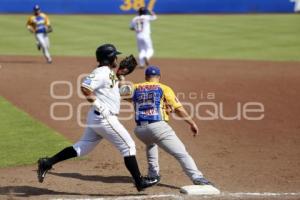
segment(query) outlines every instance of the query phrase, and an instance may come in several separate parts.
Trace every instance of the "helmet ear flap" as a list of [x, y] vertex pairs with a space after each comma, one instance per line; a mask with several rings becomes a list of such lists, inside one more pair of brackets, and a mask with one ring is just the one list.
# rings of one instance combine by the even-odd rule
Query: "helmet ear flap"
[[110, 44], [105, 44], [100, 46], [99, 46], [96, 51], [96, 57], [98, 62], [103, 65], [109, 65], [113, 63], [115, 59], [118, 54], [122, 54], [119, 52], [118, 52], [114, 45]]
[[110, 65], [114, 62], [115, 58], [115, 55], [114, 57], [110, 57], [105, 59], [103, 59], [99, 61], [98, 59], [98, 62], [102, 65]]

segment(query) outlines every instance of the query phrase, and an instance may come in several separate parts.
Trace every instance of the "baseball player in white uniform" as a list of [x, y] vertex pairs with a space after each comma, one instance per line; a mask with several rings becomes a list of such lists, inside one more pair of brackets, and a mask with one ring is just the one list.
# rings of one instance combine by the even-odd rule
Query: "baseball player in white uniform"
[[150, 11], [148, 11], [145, 7], [141, 7], [138, 11], [138, 16], [134, 17], [131, 22], [130, 29], [136, 32], [136, 36], [137, 44], [139, 55], [139, 63], [140, 67], [144, 67], [149, 65], [149, 61], [152, 56], [153, 56], [154, 52], [151, 37], [151, 33], [150, 22], [157, 19], [157, 17], [154, 12]]
[[290, 1], [295, 3], [294, 8], [294, 12], [296, 13], [300, 13], [300, 0], [290, 0]]
[[35, 37], [37, 45], [38, 50], [42, 50], [44, 56], [49, 64], [52, 63], [52, 59], [49, 51], [50, 45], [48, 34], [48, 33], [52, 32], [52, 26], [50, 25], [50, 21], [48, 17], [45, 13], [42, 13], [40, 8], [39, 5], [35, 5], [33, 9], [34, 15], [30, 16], [27, 21], [27, 25], [26, 23], [27, 28], [30, 32], [35, 34]]
[[97, 61], [99, 62], [99, 66], [87, 77], [83, 81], [81, 85], [82, 92], [86, 97], [88, 101], [92, 103], [92, 107], [91, 107], [87, 117], [87, 126], [81, 139], [73, 145], [64, 149], [52, 157], [48, 158], [40, 158], [38, 161], [38, 168], [37, 173], [39, 181], [43, 182], [45, 176], [48, 170], [50, 170], [54, 164], [67, 159], [79, 156], [83, 156], [91, 152], [102, 139], [106, 139], [116, 147], [124, 158], [125, 165], [132, 176], [137, 190], [140, 191], [148, 187], [157, 183], [157, 181], [151, 181], [144, 177], [142, 177], [135, 157], [136, 153], [135, 143], [128, 132], [119, 121], [117, 115], [119, 114], [120, 104], [119, 81], [115, 74], [114, 70], [117, 66], [117, 55], [120, 54], [112, 44], [106, 44], [99, 47], [96, 52]]

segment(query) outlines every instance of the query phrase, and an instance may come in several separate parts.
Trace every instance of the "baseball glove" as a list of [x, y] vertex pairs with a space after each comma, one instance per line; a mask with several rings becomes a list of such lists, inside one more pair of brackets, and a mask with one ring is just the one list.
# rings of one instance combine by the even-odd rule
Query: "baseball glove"
[[116, 74], [117, 74], [118, 77], [122, 75], [125, 76], [133, 72], [137, 65], [137, 62], [134, 56], [132, 55], [129, 56], [125, 58], [120, 62], [119, 67]]
[[53, 30], [52, 26], [48, 26], [47, 29], [47, 33], [49, 33], [53, 32]]

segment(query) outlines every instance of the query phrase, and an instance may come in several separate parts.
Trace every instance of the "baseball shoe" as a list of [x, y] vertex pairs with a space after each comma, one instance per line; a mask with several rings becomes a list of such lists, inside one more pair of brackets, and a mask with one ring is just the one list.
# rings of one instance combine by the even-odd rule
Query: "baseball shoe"
[[145, 177], [141, 177], [140, 181], [138, 182], [140, 183], [135, 183], [135, 185], [137, 189], [139, 192], [144, 190], [145, 189], [154, 185], [158, 183], [159, 181], [158, 179], [154, 179], [154, 178], [151, 180], [149, 180], [149, 179]]
[[193, 180], [194, 185], [214, 185], [212, 183], [205, 178], [203, 177], [199, 178]]
[[147, 66], [151, 65], [150, 64], [147, 58], [144, 58], [144, 61], [146, 65]]
[[37, 174], [38, 180], [41, 184], [42, 183], [45, 177], [47, 172], [52, 168], [52, 165], [49, 163], [48, 158], [40, 158], [38, 161], [38, 167]]
[[50, 64], [52, 64], [52, 59], [47, 59], [47, 63]]
[[148, 176], [144, 177], [149, 181], [152, 182], [156, 182], [154, 183], [157, 184], [160, 182], [161, 178], [158, 174], [157, 176]]
[[37, 48], [39, 52], [41, 49], [41, 45], [39, 44], [37, 44]]

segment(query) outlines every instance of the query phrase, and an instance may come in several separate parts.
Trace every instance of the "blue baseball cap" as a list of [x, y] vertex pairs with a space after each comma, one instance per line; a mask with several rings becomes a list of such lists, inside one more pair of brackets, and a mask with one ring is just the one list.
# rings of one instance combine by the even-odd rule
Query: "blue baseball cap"
[[36, 4], [35, 6], [34, 4], [33, 10], [36, 11], [40, 10], [40, 6]]
[[151, 76], [160, 75], [160, 69], [158, 67], [154, 66], [150, 66], [146, 68], [145, 73], [146, 76]]

